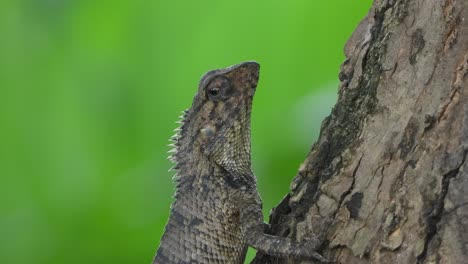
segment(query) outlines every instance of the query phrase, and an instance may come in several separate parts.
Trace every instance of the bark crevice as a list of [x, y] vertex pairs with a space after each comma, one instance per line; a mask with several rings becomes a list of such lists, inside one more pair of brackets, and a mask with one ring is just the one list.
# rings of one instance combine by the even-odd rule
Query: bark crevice
[[423, 263], [426, 259], [427, 255], [428, 247], [430, 243], [438, 231], [438, 225], [444, 215], [444, 205], [446, 197], [448, 192], [451, 179], [457, 176], [460, 172], [460, 170], [465, 163], [466, 158], [468, 151], [465, 149], [462, 160], [460, 165], [459, 165], [442, 176], [442, 184], [441, 191], [434, 205], [428, 211], [424, 216], [424, 219], [426, 223], [426, 235], [424, 247], [423, 252], [419, 255], [417, 259], [417, 263]]

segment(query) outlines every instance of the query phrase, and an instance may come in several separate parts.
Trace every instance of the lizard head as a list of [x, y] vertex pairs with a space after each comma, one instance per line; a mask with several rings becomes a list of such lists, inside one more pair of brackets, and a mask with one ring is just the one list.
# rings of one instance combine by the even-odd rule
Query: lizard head
[[198, 92], [195, 96], [191, 108], [185, 112], [180, 132], [175, 137], [176, 151], [172, 159], [178, 164], [198, 162], [200, 157], [215, 163], [234, 175], [238, 173], [244, 174], [250, 172], [250, 118], [252, 102], [259, 76], [259, 64], [255, 62], [245, 62], [224, 69], [214, 70], [206, 73], [200, 80]]

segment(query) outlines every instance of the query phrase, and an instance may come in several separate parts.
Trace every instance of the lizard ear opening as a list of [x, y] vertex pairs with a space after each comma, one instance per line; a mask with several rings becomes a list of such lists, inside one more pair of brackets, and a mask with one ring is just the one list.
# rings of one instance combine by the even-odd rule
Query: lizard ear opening
[[200, 130], [200, 131], [203, 138], [208, 139], [212, 139], [216, 132], [216, 127], [215, 127], [211, 125], [207, 125]]

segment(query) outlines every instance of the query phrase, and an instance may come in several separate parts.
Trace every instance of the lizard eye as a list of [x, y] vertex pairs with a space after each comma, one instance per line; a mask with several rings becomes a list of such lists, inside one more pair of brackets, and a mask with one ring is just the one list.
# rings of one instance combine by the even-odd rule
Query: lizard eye
[[213, 98], [216, 98], [219, 94], [220, 88], [218, 87], [213, 87], [214, 88], [210, 88], [208, 91], [209, 96]]

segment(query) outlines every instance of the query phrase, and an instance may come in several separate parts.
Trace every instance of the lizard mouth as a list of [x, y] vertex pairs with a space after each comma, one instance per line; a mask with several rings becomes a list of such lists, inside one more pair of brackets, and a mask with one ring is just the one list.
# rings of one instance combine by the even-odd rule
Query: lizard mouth
[[249, 62], [245, 62], [239, 65], [240, 67], [244, 67], [247, 68], [250, 74], [250, 77], [252, 81], [252, 88], [255, 89], [258, 83], [259, 78], [259, 74], [260, 66], [257, 62], [253, 61], [247, 61]]
[[257, 62], [253, 61], [249, 61], [242, 63], [232, 67], [236, 69], [240, 68], [245, 70], [246, 72], [243, 77], [243, 78], [244, 83], [247, 79], [247, 83], [249, 83], [249, 85], [250, 91], [248, 96], [253, 97], [254, 94], [259, 80], [259, 74], [260, 66]]

